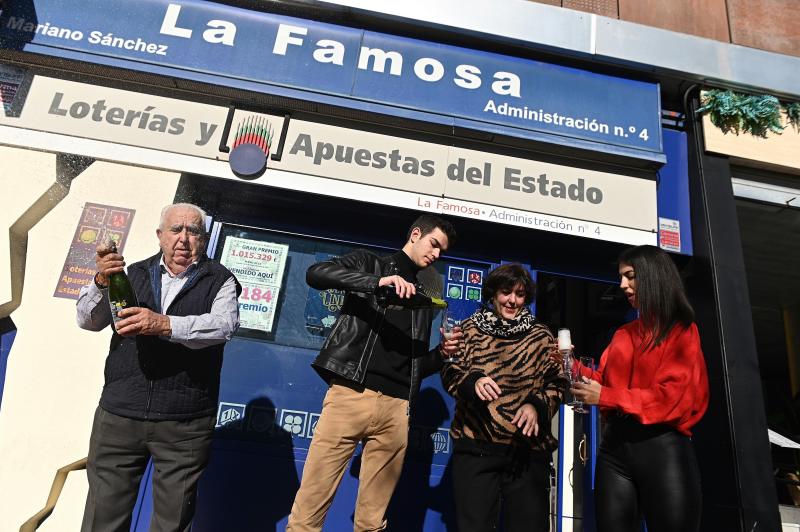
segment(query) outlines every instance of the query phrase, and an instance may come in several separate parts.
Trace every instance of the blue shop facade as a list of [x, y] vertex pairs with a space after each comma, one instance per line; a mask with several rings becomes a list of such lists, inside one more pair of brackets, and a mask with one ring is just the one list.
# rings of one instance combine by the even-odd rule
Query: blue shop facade
[[[616, 255], [628, 245], [655, 244], [672, 253], [698, 306], [714, 394], [728, 387], [725, 344], [719, 330], [725, 316], [713, 282], [718, 272], [708, 215], [713, 185], [704, 181], [697, 135], [685, 118], [686, 109], [663, 109], [660, 75], [514, 47], [493, 36], [465, 37], [367, 17], [344, 17], [322, 6], [302, 3], [214, 2], [195, 0], [14, 0], [5, 2], [0, 19], [0, 71], [5, 91], [0, 144], [180, 173], [173, 200], [195, 202], [209, 213], [209, 255], [228, 265], [242, 281], [242, 327], [226, 349], [212, 458], [201, 484], [194, 531], [284, 529], [327, 386], [310, 367], [341, 306], [343, 293], [310, 289], [304, 279], [309, 265], [360, 247], [390, 253], [402, 245], [407, 227], [420, 211], [446, 215], [456, 226], [460, 240], [438, 264], [449, 305], [465, 317], [479, 305], [483, 275], [499, 264], [515, 260], [530, 268], [538, 283], [534, 314], [552, 328], [569, 327], [582, 353], [598, 360], [614, 329], [632, 317], [617, 286]], [[388, 512], [390, 530], [455, 531], [449, 427], [454, 404], [435, 375], [425, 381], [412, 418], [406, 467]], [[596, 411], [580, 416], [563, 407], [552, 428], [561, 441], [553, 460], [552, 531], [593, 531], [591, 492], [600, 421]], [[706, 489], [726, 483], [719, 470], [739, 471], [733, 448], [718, 453], [718, 437], [731, 439], [737, 429], [728, 399], [718, 399], [696, 435]], [[351, 530], [359, 464], [357, 455], [344, 477], [325, 528], [332, 531]], [[133, 530], [147, 530], [151, 506], [148, 475], [142, 484]], [[724, 503], [709, 496], [709, 530], [728, 519], [713, 512]], [[2, 336], [3, 357], [13, 356], [13, 329]], [[114, 206], [124, 212], [124, 196]]]

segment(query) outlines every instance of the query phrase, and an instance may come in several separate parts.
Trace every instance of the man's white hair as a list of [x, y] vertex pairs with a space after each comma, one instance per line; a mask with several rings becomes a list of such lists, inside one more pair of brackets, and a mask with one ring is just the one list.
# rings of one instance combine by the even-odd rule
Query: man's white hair
[[189, 203], [176, 203], [165, 206], [162, 210], [158, 229], [165, 230], [165, 224], [168, 214], [175, 209], [187, 209], [195, 211], [199, 217], [201, 222], [201, 226], [205, 233], [205, 226], [206, 212], [196, 205]]

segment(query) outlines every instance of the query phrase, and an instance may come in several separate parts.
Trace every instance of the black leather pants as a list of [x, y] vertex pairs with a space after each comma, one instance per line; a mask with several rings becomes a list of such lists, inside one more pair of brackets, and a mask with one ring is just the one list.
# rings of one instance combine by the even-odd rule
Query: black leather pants
[[595, 477], [595, 495], [597, 532], [640, 532], [642, 516], [646, 522], [648, 532], [695, 532], [699, 530], [701, 511], [701, 485], [696, 458], [689, 438], [664, 425], [643, 426], [631, 418], [613, 417], [605, 426], [598, 456]]
[[547, 455], [527, 452], [521, 449], [506, 454], [484, 453], [474, 444], [465, 449], [466, 438], [459, 438], [452, 461], [454, 492], [459, 532], [497, 532], [501, 518], [503, 522], [501, 530], [505, 532], [547, 532], [550, 528], [549, 523], [550, 467]]

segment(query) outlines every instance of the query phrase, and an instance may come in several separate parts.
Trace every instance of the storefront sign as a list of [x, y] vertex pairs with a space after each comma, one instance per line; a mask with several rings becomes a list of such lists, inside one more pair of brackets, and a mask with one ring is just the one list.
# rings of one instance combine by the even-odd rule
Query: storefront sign
[[[656, 180], [645, 179], [590, 170], [399, 138], [308, 122], [293, 120], [290, 124], [282, 160], [271, 164], [273, 168], [407, 191], [436, 197], [435, 199], [420, 197], [416, 208], [449, 214], [481, 218], [503, 223], [513, 220], [528, 226], [549, 230], [551, 223], [532, 214], [537, 213], [578, 220], [586, 220], [656, 233]], [[578, 235], [593, 237], [587, 232], [598, 228], [576, 229]], [[556, 230], [562, 223], [554, 221]]]
[[[529, 137], [524, 131], [543, 133], [548, 142], [568, 143], [567, 138], [590, 142], [593, 149], [615, 152], [612, 146], [628, 149], [647, 159], [661, 153], [659, 85], [624, 79], [537, 61], [451, 46], [194, 0], [13, 0], [6, 2], [0, 22], [0, 43], [4, 47], [184, 77], [206, 76], [202, 79], [229, 86], [253, 83], [273, 92], [268, 86], [295, 89], [294, 97], [358, 108], [378, 104], [381, 112], [393, 113], [392, 108], [421, 111], [440, 124], [442, 117], [468, 121], [460, 125], [481, 129], [481, 124], [492, 124], [499, 134]], [[168, 121], [167, 130], [179, 129]], [[128, 114], [113, 118], [124, 122]]]
[[0, 116], [0, 124], [20, 127], [161, 150], [189, 155], [214, 158], [221, 153], [218, 148], [228, 109], [215, 106], [51, 78], [36, 76], [27, 93], [19, 116]]
[[96, 245], [111, 240], [115, 241], [118, 251], [122, 254], [135, 211], [130, 209], [90, 203], [86, 203], [80, 218], [54, 293], [54, 297], [68, 298], [77, 300], [81, 288], [92, 282], [96, 273], [95, 264]]
[[[270, 161], [270, 169], [323, 178], [323, 183], [304, 185], [300, 179], [292, 179], [292, 186], [320, 193], [555, 232], [630, 243], [654, 243], [657, 232], [656, 181], [514, 157], [293, 119], [290, 121], [280, 161]], [[219, 149], [228, 109], [220, 107], [37, 76], [33, 79], [19, 117], [0, 117], [0, 124], [58, 133], [191, 156], [221, 163], [222, 168], [209, 169], [207, 173], [236, 179], [226, 162], [229, 154]], [[268, 124], [266, 130], [277, 130], [284, 117], [235, 111], [229, 136], [221, 144], [231, 147], [241, 135], [237, 124]], [[343, 181], [370, 187], [371, 194], [341, 188]], [[252, 182], [278, 186], [274, 174], [268, 173]], [[401, 203], [387, 191], [405, 192]]]
[[242, 287], [242, 292], [239, 297], [240, 327], [271, 333], [280, 291], [282, 284], [285, 265], [289, 247], [285, 245], [233, 237], [227, 237], [220, 260], [238, 279]]

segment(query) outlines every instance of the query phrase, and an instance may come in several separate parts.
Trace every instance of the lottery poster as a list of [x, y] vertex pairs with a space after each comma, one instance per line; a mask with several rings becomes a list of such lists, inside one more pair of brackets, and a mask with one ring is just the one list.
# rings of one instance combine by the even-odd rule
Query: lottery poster
[[90, 203], [86, 203], [81, 213], [53, 296], [77, 300], [82, 287], [92, 282], [96, 273], [95, 264], [96, 247], [100, 243], [107, 243], [110, 239], [114, 241], [119, 252], [124, 254], [125, 243], [136, 210], [120, 207]]
[[271, 333], [289, 249], [288, 245], [231, 237], [226, 239], [220, 262], [235, 274], [242, 287], [242, 292], [239, 298], [240, 327]]

